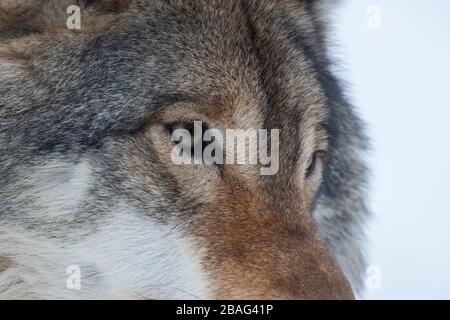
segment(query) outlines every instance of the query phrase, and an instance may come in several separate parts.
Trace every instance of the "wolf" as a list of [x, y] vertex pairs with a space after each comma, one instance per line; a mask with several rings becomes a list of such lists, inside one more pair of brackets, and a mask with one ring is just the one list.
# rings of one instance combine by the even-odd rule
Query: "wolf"
[[[0, 299], [352, 299], [363, 291], [365, 267], [365, 226], [369, 216], [366, 203], [367, 170], [364, 160], [368, 144], [363, 123], [346, 97], [343, 86], [332, 71], [333, 65], [328, 51], [329, 17], [334, 1], [310, 0], [2, 0], [0, 10]], [[191, 129], [193, 121], [201, 121], [208, 129], [279, 129], [279, 168], [276, 175], [260, 176], [258, 165], [217, 164], [178, 165], [171, 162], [171, 133], [177, 128]], [[67, 28], [68, 6], [79, 7], [80, 28]]]

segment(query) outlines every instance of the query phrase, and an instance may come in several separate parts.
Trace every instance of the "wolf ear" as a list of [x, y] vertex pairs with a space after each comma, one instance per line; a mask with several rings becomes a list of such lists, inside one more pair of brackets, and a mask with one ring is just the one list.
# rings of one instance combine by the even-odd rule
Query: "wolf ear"
[[36, 35], [44, 33], [49, 34], [57, 33], [63, 30], [67, 30], [67, 20], [69, 16], [67, 9], [74, 4], [80, 8], [81, 22], [82, 27], [79, 32], [87, 31], [106, 26], [108, 21], [113, 21], [115, 16], [127, 10], [131, 5], [134, 0], [29, 0], [0, 0], [0, 40], [19, 38], [25, 36], [34, 34]]

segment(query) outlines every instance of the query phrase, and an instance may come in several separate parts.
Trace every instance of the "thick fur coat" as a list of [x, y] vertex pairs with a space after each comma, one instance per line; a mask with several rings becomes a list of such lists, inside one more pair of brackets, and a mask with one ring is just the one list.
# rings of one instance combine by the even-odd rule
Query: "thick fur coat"
[[[366, 171], [363, 159], [366, 143], [361, 122], [346, 99], [339, 83], [331, 72], [327, 51], [328, 7], [324, 1], [304, 0], [155, 0], [113, 1], [20, 0], [0, 2], [0, 298], [12, 299], [185, 298], [351, 298], [362, 289], [364, 270], [364, 227], [367, 216], [364, 190]], [[173, 143], [167, 130], [169, 124], [201, 120], [212, 128], [276, 128], [280, 130], [280, 170], [275, 176], [261, 176], [250, 166], [176, 166], [169, 160]], [[68, 30], [66, 8], [73, 3], [81, 7], [81, 30]], [[80, 289], [69, 286], [71, 265], [79, 267]]]

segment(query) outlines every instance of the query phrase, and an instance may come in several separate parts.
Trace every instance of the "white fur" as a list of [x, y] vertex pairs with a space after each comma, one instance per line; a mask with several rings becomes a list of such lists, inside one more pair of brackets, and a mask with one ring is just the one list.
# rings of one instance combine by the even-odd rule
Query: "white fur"
[[[0, 229], [0, 257], [7, 258], [10, 262], [7, 270], [0, 272], [0, 299], [22, 299], [27, 298], [50, 299], [127, 299], [132, 298], [169, 299], [191, 299], [208, 298], [207, 281], [199, 263], [199, 258], [193, 254], [192, 244], [178, 232], [152, 222], [133, 217], [132, 213], [123, 211], [96, 234], [75, 244], [69, 245], [18, 229], [10, 230]], [[81, 270], [81, 290], [67, 289], [66, 282], [69, 276], [66, 272], [70, 265], [78, 265]]]
[[[78, 225], [66, 224], [63, 228], [67, 233], [64, 239], [51, 237], [55, 235], [37, 231], [29, 231], [7, 221], [0, 226], [0, 268], [7, 266], [5, 271], [0, 269], [0, 299], [119, 299], [140, 298], [161, 299], [165, 298], [182, 299], [209, 298], [207, 277], [201, 267], [199, 254], [192, 239], [185, 236], [176, 228], [157, 223], [146, 215], [125, 204], [120, 204], [99, 223], [99, 229], [86, 236], [84, 230], [77, 230]], [[68, 163], [53, 162], [30, 174], [26, 183], [31, 186], [21, 197], [33, 199], [33, 206], [39, 208], [33, 216], [47, 222], [71, 213], [88, 191], [91, 179], [89, 166], [86, 162], [73, 166], [70, 171]], [[67, 268], [73, 265], [79, 266], [81, 270], [81, 290], [69, 289], [66, 284], [68, 277]]]
[[[79, 205], [87, 193], [90, 185], [90, 168], [87, 162], [84, 161], [76, 165], [59, 161], [53, 161], [46, 165], [38, 168], [26, 181], [31, 186], [31, 190], [26, 193], [34, 198], [34, 207], [45, 211], [45, 215], [51, 218], [70, 213], [72, 209]], [[39, 214], [39, 210], [34, 210], [34, 214]]]

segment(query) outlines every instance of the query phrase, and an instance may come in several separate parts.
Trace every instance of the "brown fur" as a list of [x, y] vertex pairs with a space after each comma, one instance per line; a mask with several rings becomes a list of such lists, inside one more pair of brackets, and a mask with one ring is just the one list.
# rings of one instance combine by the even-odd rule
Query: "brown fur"
[[0, 3], [0, 40], [16, 39], [28, 35], [49, 35], [63, 33], [80, 33], [77, 30], [71, 31], [67, 29], [66, 24], [67, 19], [66, 8], [72, 4], [78, 4], [82, 10], [83, 25], [81, 30], [84, 32], [97, 32], [111, 26], [117, 18], [117, 14], [121, 13], [130, 7], [132, 0], [116, 0], [102, 1], [99, 6], [92, 8], [86, 8], [83, 2], [79, 3], [69, 0], [47, 1], [23, 0]]
[[[0, 5], [0, 61], [11, 73], [10, 77], [25, 78], [33, 99], [36, 87], [43, 90], [50, 100], [38, 106], [50, 117], [37, 123], [35, 131], [46, 129], [43, 133], [25, 129], [23, 137], [11, 129], [22, 146], [31, 146], [25, 151], [14, 145], [10, 149], [16, 151], [56, 152], [93, 157], [88, 160], [102, 178], [95, 186], [98, 198], [88, 204], [79, 220], [107, 216], [112, 209], [100, 207], [131, 195], [130, 207], [136, 206], [149, 217], [155, 217], [193, 239], [204, 271], [211, 280], [211, 291], [214, 298], [352, 299], [353, 291], [335, 259], [341, 252], [330, 254], [329, 247], [342, 248], [356, 237], [348, 224], [328, 234], [326, 227], [334, 222], [333, 218], [314, 218], [316, 199], [322, 200], [330, 211], [336, 211], [336, 220], [358, 225], [359, 221], [348, 212], [361, 205], [358, 193], [360, 164], [355, 153], [357, 139], [346, 135], [353, 130], [358, 134], [359, 129], [350, 112], [339, 114], [341, 123], [330, 116], [347, 110], [347, 104], [337, 105], [339, 96], [327, 77], [324, 30], [314, 1], [305, 0], [179, 1], [155, 2], [135, 0], [82, 1], [83, 27], [81, 31], [67, 30], [65, 8], [70, 1], [23, 1], [18, 3], [6, 2]], [[170, 157], [173, 146], [166, 128], [171, 122], [200, 120], [217, 129], [280, 129], [280, 170], [276, 176], [260, 177], [256, 166], [223, 165], [219, 168], [205, 165], [179, 166], [173, 164]], [[318, 158], [314, 175], [306, 177], [307, 165], [316, 152], [326, 153], [334, 150], [339, 154], [332, 159]], [[175, 101], [153, 102], [154, 92], [177, 97]], [[30, 114], [41, 114], [34, 104], [19, 110], [31, 110]], [[347, 274], [359, 274], [363, 262], [359, 264]], [[149, 28], [148, 32], [137, 33], [136, 25]], [[332, 181], [332, 188], [324, 188], [324, 182]], [[348, 176], [357, 177], [353, 187]], [[164, 208], [169, 216], [158, 216]], [[139, 17], [142, 25], [135, 24], [135, 16]], [[340, 171], [335, 167], [344, 164], [346, 168]], [[334, 124], [332, 135], [327, 126]], [[6, 264], [0, 259], [0, 269]]]

